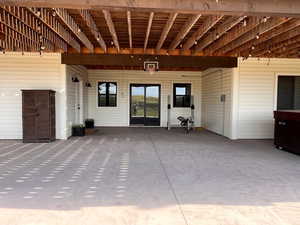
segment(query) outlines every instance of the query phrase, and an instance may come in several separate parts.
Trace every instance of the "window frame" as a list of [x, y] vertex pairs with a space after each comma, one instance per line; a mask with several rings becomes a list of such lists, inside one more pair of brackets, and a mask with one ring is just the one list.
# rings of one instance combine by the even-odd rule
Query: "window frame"
[[[97, 104], [98, 108], [107, 107], [117, 107], [117, 101], [118, 89], [117, 82], [109, 81], [98, 81], [97, 92]], [[104, 94], [100, 94], [100, 87], [102, 84], [106, 84], [106, 93]], [[110, 86], [111, 84], [115, 85], [116, 89], [116, 93], [115, 94], [111, 94], [110, 91]], [[105, 96], [105, 105], [100, 105], [100, 96]], [[114, 105], [110, 105], [110, 100], [109, 100], [112, 95], [115, 97], [115, 103]]]
[[[192, 87], [192, 84], [190, 83], [173, 83], [173, 107], [176, 108], [190, 108], [191, 106]], [[178, 87], [182, 87], [186, 88], [186, 92], [188, 92], [184, 95], [177, 95], [176, 92], [176, 88]], [[182, 106], [180, 103], [180, 105], [176, 102], [177, 96], [184, 96]], [[189, 96], [189, 105], [187, 106], [185, 106], [185, 100], [184, 102], [186, 96]]]

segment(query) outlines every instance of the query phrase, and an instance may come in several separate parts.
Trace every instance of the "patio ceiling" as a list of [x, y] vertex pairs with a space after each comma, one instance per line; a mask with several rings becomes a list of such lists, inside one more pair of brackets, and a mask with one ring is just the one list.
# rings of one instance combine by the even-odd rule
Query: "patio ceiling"
[[[141, 1], [129, 3], [121, 0], [117, 4], [113, 1], [79, 1], [75, 0], [51, 1], [25, 1], [4, 1], [6, 5], [0, 5], [0, 47], [6, 51], [41, 51], [50, 52], [108, 54], [154, 55], [196, 56], [262, 57], [293, 58], [299, 58], [300, 42], [300, 25], [299, 12], [300, 4], [290, 1], [277, 1], [267, 0], [262, 2], [256, 1], [239, 1], [235, 0], [213, 1], [207, 1], [195, 0], [192, 5], [191, 0], [183, 1], [157, 1]], [[47, 7], [49, 8], [38, 8], [32, 6]], [[59, 6], [64, 8], [51, 8]]]

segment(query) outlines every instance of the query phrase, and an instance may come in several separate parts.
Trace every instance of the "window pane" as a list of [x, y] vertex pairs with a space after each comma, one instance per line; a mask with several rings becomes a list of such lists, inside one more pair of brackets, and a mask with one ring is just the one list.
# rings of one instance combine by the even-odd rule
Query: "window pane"
[[116, 95], [109, 95], [109, 101], [108, 106], [116, 106], [117, 105], [116, 100]]
[[99, 98], [99, 106], [106, 106], [106, 95], [100, 95]]
[[116, 84], [112, 83], [109, 83], [109, 94], [117, 94], [117, 88]]
[[187, 94], [186, 87], [176, 87], [176, 95], [186, 95]]
[[278, 110], [289, 110], [300, 109], [300, 77], [294, 76], [279, 76], [278, 79], [278, 87], [277, 106]]
[[107, 90], [106, 89], [106, 83], [101, 83], [99, 86], [99, 94], [106, 94]]
[[183, 106], [184, 100], [184, 96], [176, 96], [176, 100], [175, 105], [177, 107], [183, 107], [184, 105]]
[[184, 102], [183, 107], [190, 107], [191, 106], [190, 101], [191, 99], [189, 95], [185, 96], [184, 97]]

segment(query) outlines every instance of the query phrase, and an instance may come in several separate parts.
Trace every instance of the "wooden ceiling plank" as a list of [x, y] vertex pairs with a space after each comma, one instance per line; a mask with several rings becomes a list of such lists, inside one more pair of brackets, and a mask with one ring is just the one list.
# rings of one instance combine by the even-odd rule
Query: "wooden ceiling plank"
[[250, 31], [260, 24], [261, 20], [260, 18], [256, 17], [252, 17], [248, 18], [244, 18], [247, 22], [245, 27], [244, 24], [240, 24], [239, 26], [236, 26], [228, 32], [215, 42], [205, 49], [204, 50], [204, 54], [207, 55], [214, 55], [215, 52], [234, 41], [240, 37], [244, 34]]
[[263, 22], [258, 26], [249, 32], [246, 33], [239, 38], [227, 45], [223, 48], [216, 52], [217, 55], [221, 54], [222, 55], [227, 53], [231, 50], [240, 46], [250, 41], [255, 39], [259, 39], [261, 34], [262, 35], [265, 34], [267, 32], [276, 28], [289, 20], [288, 18], [270, 18], [267, 22]]
[[84, 33], [82, 32], [80, 27], [79, 26], [71, 16], [66, 9], [58, 8], [54, 8], [55, 11], [57, 16], [68, 28], [81, 42], [84, 46], [88, 48], [90, 52], [92, 52], [94, 51], [94, 47], [93, 45]]
[[199, 27], [197, 31], [193, 33], [193, 35], [185, 42], [183, 46], [183, 50], [187, 50], [191, 48], [192, 46], [196, 44], [199, 39], [200, 39], [212, 28], [225, 16], [221, 15], [218, 15], [216, 16], [210, 16], [205, 20], [204, 24], [200, 27]]
[[184, 25], [183, 25], [181, 30], [180, 30], [175, 38], [172, 42], [169, 47], [170, 50], [176, 49], [178, 45], [182, 42], [185, 37], [189, 32], [195, 24], [199, 19], [201, 16], [201, 14], [194, 14], [196, 15], [191, 15]]
[[108, 27], [113, 40], [113, 42], [118, 51], [120, 50], [120, 48], [118, 38], [112, 18], [110, 12], [107, 10], [102, 10], [103, 13]]
[[144, 43], [144, 50], [146, 50], [148, 43], [149, 37], [151, 30], [153, 20], [154, 16], [154, 12], [150, 12], [150, 15], [149, 16], [147, 29]]
[[132, 39], [132, 28], [131, 15], [131, 11], [127, 11], [127, 18], [128, 28], [129, 44], [130, 48], [134, 47], [133, 46]]
[[245, 17], [230, 17], [221, 25], [215, 30], [198, 43], [195, 47], [195, 52], [197, 52], [201, 51], [211, 44], [215, 41], [222, 37], [225, 34], [234, 27], [243, 21]]
[[120, 0], [116, 1], [108, 0], [91, 0], [87, 1], [77, 0], [41, 0], [37, 1], [29, 0], [3, 0], [3, 4], [17, 5], [21, 6], [44, 7], [53, 8], [60, 7], [64, 8], [101, 9], [105, 8], [108, 9], [116, 8], [121, 9], [146, 10], [153, 9], [150, 11], [165, 11], [183, 13], [221, 14], [234, 15], [245, 15], [270, 16], [279, 16], [300, 17], [300, 2], [293, 0], [263, 0], [265, 1], [257, 0], [234, 0], [218, 1], [196, 0], [169, 1], [153, 0], [142, 0], [136, 1]]
[[178, 13], [171, 13], [169, 16], [167, 23], [166, 23], [162, 32], [159, 40], [156, 47], [156, 51], [159, 51], [163, 45], [164, 42], [167, 37], [167, 36], [173, 25], [177, 17]]
[[268, 43], [271, 39], [276, 37], [284, 33], [291, 31], [293, 29], [297, 29], [295, 28], [300, 27], [300, 20], [298, 19], [292, 19], [279, 28], [271, 30], [271, 31], [266, 33], [263, 35], [258, 39], [256, 39], [251, 42], [245, 44], [236, 49], [231, 50], [233, 51], [228, 52], [228, 55], [235, 55], [233, 54], [242, 55], [246, 52], [249, 52], [249, 49], [253, 46], [255, 46], [255, 48], [259, 48], [260, 44], [264, 43], [264, 46], [268, 45]]
[[100, 45], [105, 52], [107, 49], [107, 47], [105, 41], [104, 41], [102, 36], [92, 16], [88, 10], [80, 9], [79, 12], [80, 15], [83, 20], [89, 29], [91, 33]]

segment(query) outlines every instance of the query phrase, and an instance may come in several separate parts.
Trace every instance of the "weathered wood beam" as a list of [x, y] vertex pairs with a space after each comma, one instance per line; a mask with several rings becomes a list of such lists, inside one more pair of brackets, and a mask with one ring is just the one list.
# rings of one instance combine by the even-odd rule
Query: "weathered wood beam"
[[195, 24], [199, 19], [201, 16], [201, 14], [196, 14], [189, 17], [189, 18], [178, 33], [177, 35], [170, 45], [169, 48], [171, 50], [175, 49], [182, 41], [184, 38], [189, 32]]
[[133, 47], [132, 42], [132, 27], [131, 16], [131, 12], [129, 11], [127, 11], [127, 17], [128, 29], [129, 43], [130, 48], [131, 48]]
[[300, 20], [296, 19], [291, 19], [279, 27], [263, 34], [262, 36], [261, 34], [259, 39], [255, 39], [251, 41], [244, 44], [243, 45], [231, 50], [231, 51], [226, 54], [229, 55], [243, 55], [243, 52], [248, 52], [251, 47], [254, 46], [256, 47], [257, 46], [262, 43], [265, 43], [267, 46], [267, 42], [271, 39], [277, 36], [296, 28], [300, 26]]
[[112, 37], [113, 41], [113, 42], [115, 46], [118, 50], [119, 52], [120, 48], [117, 35], [114, 24], [112, 20], [110, 12], [107, 10], [102, 10], [103, 13], [108, 27]]
[[244, 17], [230, 17], [222, 24], [216, 29], [208, 35], [195, 46], [195, 52], [197, 52], [201, 51], [211, 44], [215, 41], [222, 37], [224, 34], [240, 23], [246, 18]]
[[207, 18], [202, 26], [198, 28], [198, 30], [185, 42], [183, 46], [183, 50], [187, 50], [191, 48], [193, 45], [197, 44], [198, 40], [200, 39], [212, 28], [223, 18], [223, 15], [219, 15], [215, 16], [211, 16]]
[[171, 13], [169, 16], [167, 23], [166, 23], [162, 32], [159, 40], [156, 47], [156, 50], [159, 51], [163, 45], [164, 42], [167, 37], [167, 36], [175, 21], [178, 14], [179, 13]]
[[151, 12], [149, 16], [147, 29], [146, 34], [145, 40], [144, 43], [144, 50], [146, 50], [148, 43], [149, 37], [151, 30], [153, 20], [154, 16], [154, 12]]
[[249, 18], [245, 18], [245, 24], [240, 24], [239, 26], [235, 26], [233, 29], [228, 32], [215, 42], [205, 49], [204, 50], [204, 54], [207, 55], [212, 55], [218, 50], [229, 44], [234, 41], [240, 37], [244, 34], [250, 31], [260, 24], [261, 20], [261, 19], [256, 17], [253, 17]]
[[53, 32], [57, 35], [67, 43], [78, 52], [80, 52], [80, 45], [76, 39], [75, 41], [75, 39], [70, 32], [65, 29], [62, 24], [61, 25], [55, 17], [54, 17], [50, 11], [45, 9], [31, 8], [26, 8], [29, 12], [38, 19], [47, 27]]
[[80, 27], [79, 26], [71, 16], [66, 9], [58, 8], [53, 9], [55, 10], [57, 16], [66, 27], [80, 40], [82, 44], [88, 48], [90, 52], [92, 52], [94, 51], [94, 47], [93, 45], [83, 32], [82, 32]]
[[103, 49], [105, 52], [107, 48], [105, 41], [104, 41], [100, 32], [96, 24], [89, 11], [87, 10], [82, 9], [78, 11], [81, 17], [89, 29], [91, 33]]
[[252, 30], [251, 31], [244, 34], [239, 38], [234, 41], [233, 41], [228, 45], [216, 52], [216, 55], [224, 55], [229, 52], [229, 51], [242, 45], [252, 40], [261, 38], [260, 37], [260, 35], [262, 35], [271, 30], [276, 29], [276, 28], [289, 20], [288, 18], [270, 18], [267, 22], [263, 22]]
[[37, 1], [31, 0], [2, 0], [2, 4], [9, 4], [22, 6], [26, 6], [55, 8], [62, 7], [60, 8], [94, 9], [105, 8], [109, 9], [113, 8], [138, 10], [165, 11], [175, 11], [179, 13], [191, 13], [214, 14], [241, 15], [277, 16], [300, 17], [300, 2], [293, 0], [263, 0], [265, 1], [257, 0], [232, 0], [220, 1], [210, 0], [212, 1], [204, 0], [186, 0], [182, 1], [172, 0], [165, 1], [157, 0], [142, 0], [136, 1], [120, 0], [116, 1], [108, 0], [91, 0], [87, 1], [77, 0], [41, 0]]
[[193, 68], [214, 67], [231, 68], [237, 66], [237, 58], [231, 57], [207, 57], [185, 56], [169, 56], [141, 55], [135, 55], [133, 58], [132, 55], [111, 55], [103, 54], [105, 55], [93, 54], [62, 54], [62, 64], [81, 65], [91, 65], [114, 66], [143, 66], [144, 61], [150, 60], [154, 60], [159, 61], [160, 68], [167, 67], [184, 67]]

